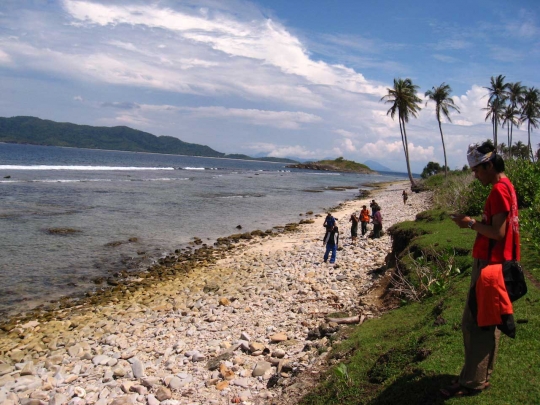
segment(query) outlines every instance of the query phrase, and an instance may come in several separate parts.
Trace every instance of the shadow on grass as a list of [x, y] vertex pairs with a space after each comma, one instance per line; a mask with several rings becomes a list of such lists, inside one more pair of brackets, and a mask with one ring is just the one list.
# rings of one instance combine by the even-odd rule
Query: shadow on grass
[[399, 378], [391, 385], [382, 391], [378, 396], [368, 403], [370, 405], [394, 405], [398, 404], [417, 405], [427, 405], [444, 404], [446, 399], [441, 396], [439, 390], [452, 384], [452, 380], [457, 376], [448, 374], [440, 375], [427, 376], [420, 373], [411, 373], [403, 376]]

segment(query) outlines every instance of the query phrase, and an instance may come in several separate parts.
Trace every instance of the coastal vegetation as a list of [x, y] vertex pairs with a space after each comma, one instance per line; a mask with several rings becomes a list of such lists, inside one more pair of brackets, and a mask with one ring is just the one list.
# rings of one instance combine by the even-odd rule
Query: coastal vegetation
[[421, 108], [419, 106], [421, 100], [416, 94], [419, 87], [412, 83], [411, 79], [394, 79], [394, 87], [388, 89], [388, 94], [382, 97], [380, 101], [384, 100], [387, 103], [392, 104], [387, 113], [393, 120], [397, 112], [401, 137], [406, 161], [408, 175], [412, 186], [415, 186], [410, 166], [408, 142], [405, 124], [409, 121], [410, 116], [416, 117]]
[[[450, 384], [459, 372], [463, 361], [463, 347], [461, 329], [461, 316], [470, 281], [471, 253], [475, 233], [467, 229], [458, 229], [449, 216], [449, 212], [463, 212], [478, 217], [490, 188], [482, 186], [468, 170], [449, 171], [447, 178], [442, 172], [429, 177], [422, 183], [434, 193], [433, 209], [418, 214], [416, 220], [397, 224], [388, 230], [394, 240], [391, 264], [396, 269], [385, 295], [387, 303], [398, 307], [376, 319], [340, 332], [342, 341], [334, 345], [328, 356], [331, 369], [323, 376], [320, 385], [302, 398], [301, 404], [389, 404], [404, 403], [441, 404], [445, 402], [439, 394], [439, 389]], [[538, 162], [509, 159], [506, 173], [515, 186], [519, 202], [522, 243], [521, 262], [528, 279], [529, 293], [514, 303], [514, 315], [517, 322], [517, 336], [515, 340], [502, 339], [490, 389], [480, 395], [463, 399], [451, 399], [447, 403], [487, 404], [536, 403], [540, 395], [540, 342], [537, 338], [540, 333], [540, 233], [540, 166]]]
[[358, 163], [354, 161], [344, 159], [343, 157], [339, 157], [334, 160], [324, 160], [313, 162], [308, 162], [301, 164], [288, 165], [287, 168], [294, 168], [315, 170], [330, 171], [344, 172], [367, 173], [373, 173], [374, 171], [364, 164]]
[[184, 142], [177, 138], [169, 136], [158, 136], [124, 126], [110, 127], [98, 127], [68, 123], [60, 123], [48, 120], [43, 120], [35, 117], [19, 116], [8, 118], [0, 117], [0, 142], [40, 145], [112, 150], [194, 156], [267, 161], [289, 163], [294, 163], [294, 160], [273, 157], [255, 158], [241, 154], [226, 154], [215, 150], [205, 145], [196, 144]]
[[[499, 75], [490, 79], [490, 85], [484, 88], [488, 91], [488, 98], [487, 105], [483, 110], [487, 111], [485, 119], [491, 120], [493, 135], [492, 139], [497, 151], [505, 156], [535, 161], [540, 158], [540, 149], [534, 152], [531, 141], [532, 131], [540, 126], [540, 90], [533, 87], [528, 88], [519, 82], [505, 82], [506, 76]], [[417, 118], [422, 100], [417, 95], [419, 87], [413, 83], [410, 78], [403, 79], [395, 77], [393, 88], [387, 88], [387, 94], [379, 100], [391, 105], [387, 113], [393, 120], [397, 114], [408, 174], [412, 188], [416, 190], [416, 185], [411, 172], [406, 124], [410, 117]], [[435, 103], [435, 111], [441, 137], [444, 159], [443, 170], [447, 173], [447, 161], [445, 144], [441, 121], [441, 113], [451, 123], [450, 111], [460, 112], [450, 95], [452, 90], [450, 86], [444, 83], [425, 92], [426, 106], [430, 100]], [[527, 123], [528, 142], [526, 146], [520, 141], [513, 146], [513, 127], [519, 127], [522, 123]], [[498, 128], [507, 126], [507, 144], [498, 142]]]
[[435, 112], [440, 132], [443, 149], [444, 159], [444, 167], [445, 177], [447, 176], [448, 166], [444, 138], [441, 121], [441, 112], [448, 121], [451, 122], [450, 114], [450, 110], [453, 110], [459, 113], [460, 112], [459, 108], [455, 105], [453, 100], [450, 96], [451, 92], [451, 87], [443, 82], [441, 85], [425, 92], [425, 96], [428, 97], [428, 101], [433, 101], [435, 104]]

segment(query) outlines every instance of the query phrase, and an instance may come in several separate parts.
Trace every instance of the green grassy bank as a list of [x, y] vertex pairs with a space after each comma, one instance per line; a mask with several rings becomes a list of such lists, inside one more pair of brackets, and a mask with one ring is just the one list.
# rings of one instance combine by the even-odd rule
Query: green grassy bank
[[[392, 229], [394, 249], [399, 254], [398, 265], [415, 284], [413, 267], [438, 261], [444, 265], [452, 264], [452, 271], [442, 268], [442, 281], [419, 302], [409, 302], [377, 319], [370, 320], [359, 326], [343, 331], [347, 338], [334, 346], [329, 354], [330, 362], [335, 363], [323, 377], [319, 386], [301, 400], [300, 404], [454, 404], [540, 404], [540, 291], [532, 282], [528, 283], [529, 293], [514, 304], [514, 315], [518, 323], [516, 340], [502, 335], [491, 388], [477, 396], [444, 400], [439, 394], [439, 389], [451, 383], [463, 365], [463, 347], [461, 329], [461, 317], [469, 284], [471, 263], [470, 252], [475, 234], [467, 229], [460, 229], [449, 219], [444, 207], [433, 210], [419, 214], [417, 220], [398, 224]], [[522, 265], [536, 280], [540, 279], [540, 255], [534, 244], [525, 237], [522, 246]]]

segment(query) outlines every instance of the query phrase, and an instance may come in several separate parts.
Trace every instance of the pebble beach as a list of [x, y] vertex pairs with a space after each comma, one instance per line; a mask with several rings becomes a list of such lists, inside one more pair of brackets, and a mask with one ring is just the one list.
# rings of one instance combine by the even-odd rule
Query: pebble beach
[[[340, 248], [335, 265], [323, 262], [324, 213], [302, 213], [303, 224], [272, 236], [245, 238], [207, 254], [213, 260], [200, 260], [188, 270], [165, 278], [152, 275], [130, 278], [131, 287], [140, 282], [145, 288], [117, 288], [118, 293], [101, 300], [92, 299], [51, 312], [45, 317], [22, 317], [5, 324], [0, 333], [0, 404], [60, 405], [101, 405], [260, 404], [287, 403], [298, 387], [297, 378], [312, 371], [325, 357], [331, 344], [330, 337], [343, 326], [332, 317], [337, 313], [344, 313], [363, 322], [382, 314], [376, 298], [369, 294], [384, 275], [385, 260], [391, 249], [391, 238], [386, 234], [379, 239], [360, 238], [356, 244], [351, 244], [349, 216], [374, 199], [382, 207], [383, 229], [402, 221], [414, 219], [416, 214], [431, 207], [431, 193], [411, 193], [405, 206], [400, 193], [409, 186], [408, 182], [397, 182], [373, 191], [369, 197], [342, 203], [332, 211], [340, 229]], [[183, 265], [178, 258], [170, 258], [170, 270]]]

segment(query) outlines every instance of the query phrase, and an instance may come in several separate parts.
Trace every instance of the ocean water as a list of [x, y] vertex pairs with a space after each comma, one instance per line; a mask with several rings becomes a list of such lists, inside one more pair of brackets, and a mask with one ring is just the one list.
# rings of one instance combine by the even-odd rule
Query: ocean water
[[[319, 172], [286, 168], [284, 164], [211, 158], [10, 144], [0, 144], [0, 315], [12, 315], [66, 295], [76, 295], [98, 287], [91, 281], [97, 277], [105, 277], [120, 270], [147, 267], [157, 259], [177, 249], [185, 247], [195, 236], [212, 245], [217, 238], [239, 232], [235, 227], [241, 224], [243, 232], [259, 229], [264, 230], [305, 218], [298, 215], [311, 210], [318, 213], [344, 200], [353, 198], [364, 183], [405, 179], [402, 175], [368, 175]], [[73, 230], [68, 234], [59, 234], [50, 231], [57, 228]], [[331, 190], [343, 186], [355, 187], [349, 190]]]

